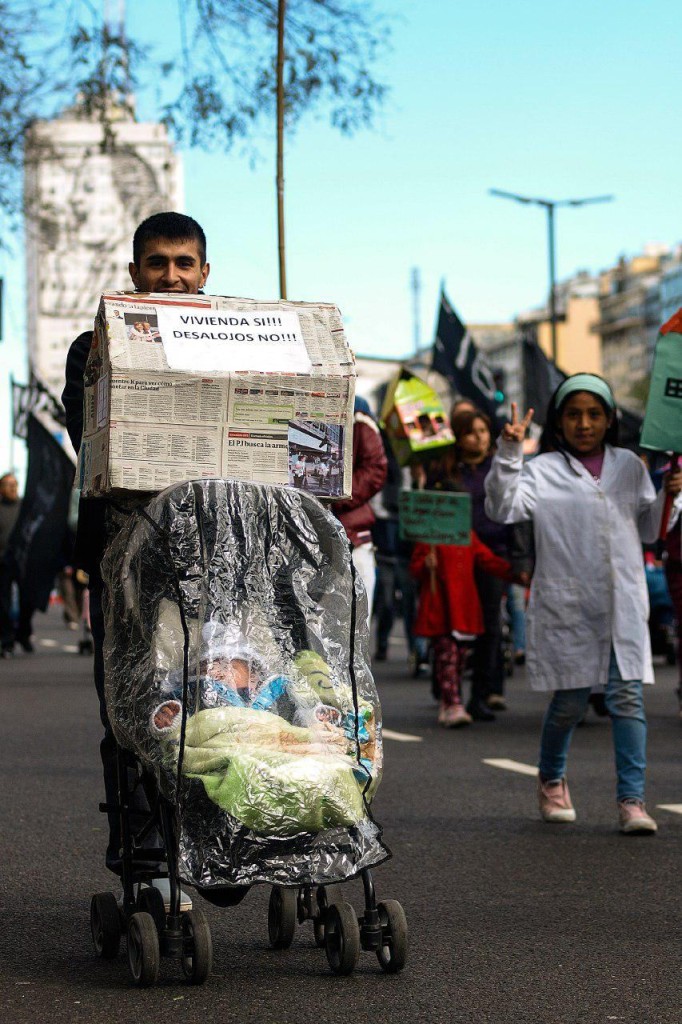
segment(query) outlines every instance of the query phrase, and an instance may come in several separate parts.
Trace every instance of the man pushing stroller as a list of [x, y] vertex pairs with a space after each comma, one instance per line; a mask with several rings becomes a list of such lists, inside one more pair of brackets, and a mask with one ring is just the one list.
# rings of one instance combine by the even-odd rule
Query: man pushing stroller
[[[200, 225], [190, 217], [174, 212], [154, 214], [138, 226], [133, 239], [133, 259], [129, 265], [129, 272], [136, 292], [196, 294], [202, 290], [211, 269], [206, 257], [206, 236]], [[81, 499], [75, 557], [77, 564], [90, 574], [90, 614], [94, 654], [94, 676], [104, 734], [100, 745], [109, 825], [109, 838], [106, 853], [106, 865], [117, 874], [121, 874], [121, 841], [119, 815], [115, 808], [118, 802], [117, 763], [117, 744], [111, 728], [104, 698], [104, 663], [103, 658], [104, 624], [102, 605], [103, 586], [100, 565], [106, 543], [105, 502], [100, 499]], [[80, 450], [83, 432], [84, 373], [92, 339], [92, 331], [85, 331], [71, 344], [66, 363], [66, 385], [61, 398], [66, 411], [67, 429], [75, 451]], [[143, 814], [148, 804], [139, 786], [133, 796]], [[144, 840], [150, 848], [159, 847], [160, 837], [153, 835]]]

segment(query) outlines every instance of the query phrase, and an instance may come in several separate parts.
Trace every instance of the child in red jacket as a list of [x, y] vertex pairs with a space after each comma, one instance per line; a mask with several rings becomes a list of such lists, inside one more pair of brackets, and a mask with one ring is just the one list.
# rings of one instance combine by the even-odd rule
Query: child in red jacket
[[415, 635], [433, 638], [435, 681], [441, 696], [438, 718], [439, 725], [450, 728], [471, 724], [472, 718], [463, 707], [460, 689], [461, 677], [474, 640], [484, 632], [484, 623], [474, 576], [474, 567], [511, 582], [520, 582], [507, 561], [493, 553], [472, 530], [470, 546], [434, 545], [416, 543], [410, 563], [410, 572], [421, 584]]

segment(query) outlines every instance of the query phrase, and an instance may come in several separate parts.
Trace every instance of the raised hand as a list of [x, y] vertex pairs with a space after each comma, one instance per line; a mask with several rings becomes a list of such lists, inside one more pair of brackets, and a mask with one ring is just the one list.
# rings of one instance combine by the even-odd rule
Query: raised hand
[[511, 402], [511, 422], [504, 425], [501, 432], [501, 436], [506, 440], [520, 442], [524, 440], [527, 430], [532, 420], [534, 411], [532, 407], [519, 422], [517, 403]]

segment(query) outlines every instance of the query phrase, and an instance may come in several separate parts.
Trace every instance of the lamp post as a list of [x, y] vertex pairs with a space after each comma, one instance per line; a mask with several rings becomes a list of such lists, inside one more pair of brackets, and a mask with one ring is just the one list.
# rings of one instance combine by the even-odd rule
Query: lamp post
[[614, 197], [610, 195], [606, 195], [564, 200], [551, 200], [525, 196], [497, 189], [489, 189], [489, 194], [502, 198], [511, 199], [524, 204], [531, 204], [541, 206], [547, 211], [548, 225], [549, 292], [550, 321], [552, 358], [556, 364], [557, 357], [556, 316], [555, 275], [555, 243], [554, 212], [556, 207], [576, 207], [584, 205], [611, 201]]

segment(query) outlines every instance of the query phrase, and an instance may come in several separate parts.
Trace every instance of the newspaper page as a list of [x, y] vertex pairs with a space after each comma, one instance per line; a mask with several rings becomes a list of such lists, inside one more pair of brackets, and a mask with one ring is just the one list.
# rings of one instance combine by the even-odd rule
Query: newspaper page
[[114, 374], [111, 380], [111, 420], [150, 422], [172, 424], [221, 423], [226, 421], [228, 389], [226, 380], [206, 378], [182, 377], [174, 374], [141, 376]]
[[222, 476], [259, 482], [284, 485], [288, 483], [288, 467], [289, 447], [287, 433], [280, 430], [250, 429], [228, 428], [225, 433], [222, 468]]
[[222, 436], [222, 428], [206, 424], [194, 427], [183, 425], [170, 425], [131, 423], [120, 423], [113, 421], [109, 424], [110, 442], [110, 455], [112, 460], [135, 461], [153, 461], [161, 463], [179, 463], [195, 467], [197, 471], [203, 470], [210, 471], [217, 475], [220, 469]]

